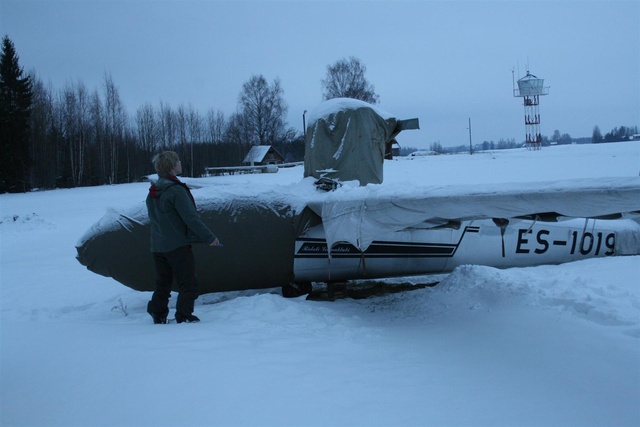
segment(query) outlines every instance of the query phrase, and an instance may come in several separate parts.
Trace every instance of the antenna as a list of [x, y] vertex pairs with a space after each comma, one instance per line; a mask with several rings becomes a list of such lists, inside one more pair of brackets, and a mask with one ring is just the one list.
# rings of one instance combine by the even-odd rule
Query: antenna
[[469, 133], [469, 137], [470, 155], [474, 154], [473, 153], [472, 142], [471, 125], [471, 118], [469, 118], [468, 121], [469, 125], [467, 129], [468, 129]]

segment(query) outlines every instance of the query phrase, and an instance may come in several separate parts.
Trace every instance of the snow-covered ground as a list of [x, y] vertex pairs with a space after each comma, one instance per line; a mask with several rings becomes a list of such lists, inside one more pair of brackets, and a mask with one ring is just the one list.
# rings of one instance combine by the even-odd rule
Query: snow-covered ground
[[[500, 270], [482, 266], [463, 266], [448, 275], [394, 279], [387, 281], [421, 283], [440, 279], [439, 286], [366, 299], [323, 302], [281, 298], [278, 290], [204, 295], [195, 304], [201, 324], [153, 325], [145, 309], [150, 294], [137, 292], [88, 271], [75, 260], [75, 243], [109, 208], [122, 209], [145, 199], [148, 183], [0, 195], [1, 283], [0, 425], [5, 426], [195, 426], [375, 425], [392, 426], [426, 425], [555, 426], [640, 426], [640, 256], [591, 259], [569, 264]], [[406, 158], [385, 162], [385, 183], [457, 184], [544, 181], [578, 178], [639, 176], [640, 168], [640, 143], [627, 143], [553, 147], [534, 152], [522, 149], [465, 155]], [[301, 166], [272, 174], [216, 177], [189, 181], [209, 185], [270, 187], [302, 180]]]

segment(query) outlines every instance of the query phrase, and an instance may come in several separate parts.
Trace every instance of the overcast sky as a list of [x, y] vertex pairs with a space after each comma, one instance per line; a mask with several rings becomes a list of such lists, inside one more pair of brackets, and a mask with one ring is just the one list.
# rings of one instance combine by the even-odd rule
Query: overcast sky
[[528, 69], [550, 87], [550, 95], [540, 98], [541, 132], [550, 137], [556, 129], [575, 137], [591, 136], [595, 124], [605, 133], [617, 126], [640, 126], [640, 1], [620, 1], [294, 1], [246, 1], [136, 0], [126, 1], [0, 0], [0, 31], [14, 42], [22, 67], [59, 90], [69, 81], [82, 81], [90, 90], [102, 90], [105, 73], [110, 74], [130, 115], [146, 102], [158, 107], [162, 101], [174, 107], [190, 104], [204, 115], [209, 109], [222, 110], [226, 117], [235, 112], [242, 85], [254, 74], [262, 74], [270, 82], [279, 77], [289, 109], [288, 124], [301, 131], [303, 110], [311, 110], [322, 101], [321, 79], [325, 78], [327, 66], [340, 59], [355, 55], [367, 68], [366, 76], [380, 97], [379, 107], [401, 119], [419, 117], [421, 130], [403, 132], [399, 137], [400, 145], [427, 148], [435, 140], [446, 146], [469, 143], [468, 121], [471, 117], [473, 143], [510, 137], [522, 142], [525, 135], [522, 99], [512, 97], [512, 75], [523, 77]]

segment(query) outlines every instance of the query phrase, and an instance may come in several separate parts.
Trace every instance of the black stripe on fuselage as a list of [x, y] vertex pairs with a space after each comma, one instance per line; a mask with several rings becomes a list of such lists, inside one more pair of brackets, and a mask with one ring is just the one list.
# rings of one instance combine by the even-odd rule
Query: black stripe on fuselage
[[[339, 243], [334, 246], [331, 251], [332, 258], [359, 258], [363, 256], [370, 258], [429, 258], [452, 257], [455, 253], [466, 232], [477, 233], [480, 231], [480, 227], [474, 226], [466, 226], [457, 243], [425, 243], [390, 241], [374, 241], [363, 253], [354, 246], [348, 243]], [[303, 242], [295, 255], [295, 258], [328, 258], [328, 247], [325, 239], [313, 238], [298, 238], [297, 242]]]
[[[455, 251], [457, 245], [447, 244], [416, 243], [396, 242], [381, 242], [373, 241], [364, 253], [351, 244], [345, 243], [336, 244], [331, 251], [332, 258], [360, 258], [363, 254], [369, 258], [390, 258], [399, 257], [403, 258], [412, 257], [451, 257]], [[295, 256], [297, 258], [328, 258], [328, 248], [325, 239], [298, 239], [303, 242]]]

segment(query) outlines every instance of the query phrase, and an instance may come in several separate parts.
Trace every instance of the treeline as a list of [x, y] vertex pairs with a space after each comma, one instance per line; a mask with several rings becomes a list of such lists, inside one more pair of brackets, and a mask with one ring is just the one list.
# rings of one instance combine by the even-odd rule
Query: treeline
[[[32, 163], [30, 181], [35, 188], [55, 188], [132, 182], [151, 172], [150, 159], [154, 153], [165, 150], [175, 150], [181, 158], [184, 176], [201, 176], [208, 166], [240, 165], [252, 145], [266, 144], [273, 145], [289, 161], [303, 160], [304, 142], [301, 134], [287, 128], [281, 119], [263, 123], [261, 128], [262, 135], [251, 135], [247, 125], [249, 111], [243, 118], [238, 114], [226, 118], [221, 111], [212, 109], [203, 115], [190, 106], [179, 105], [176, 109], [165, 103], [155, 106], [145, 103], [130, 116], [121, 100], [118, 89], [110, 76], [106, 74], [102, 91], [89, 91], [82, 82], [67, 83], [63, 88], [57, 91], [44, 85], [41, 80], [32, 74], [33, 92], [30, 121], [30, 152]], [[255, 76], [250, 81], [269, 90], [269, 86], [262, 76]], [[285, 108], [278, 115], [283, 116]]]
[[640, 134], [638, 131], [638, 126], [634, 126], [626, 127], [627, 126], [614, 127], [611, 131], [607, 133], [603, 136], [598, 126], [595, 126], [591, 137], [593, 143], [614, 142], [619, 142], [633, 140], [640, 138]]
[[[288, 162], [304, 160], [304, 135], [288, 126], [286, 120], [288, 107], [284, 99], [284, 91], [277, 77], [271, 84], [261, 75], [253, 75], [242, 85], [235, 113], [227, 117], [219, 110], [211, 109], [204, 114], [189, 106], [179, 105], [176, 109], [165, 103], [155, 106], [145, 103], [132, 114], [128, 113], [120, 97], [119, 90], [109, 74], [105, 74], [101, 89], [89, 89], [80, 81], [67, 83], [59, 90], [45, 85], [34, 72], [25, 76], [12, 42], [6, 35], [2, 41], [2, 53], [0, 59], [0, 149], [3, 154], [0, 160], [0, 193], [28, 191], [37, 188], [43, 189], [133, 182], [152, 172], [150, 160], [155, 153], [165, 150], [177, 151], [182, 161], [183, 176], [201, 176], [207, 167], [240, 165], [253, 145], [273, 145]], [[372, 103], [379, 101], [374, 89], [364, 76], [366, 69], [357, 58], [348, 58], [327, 67], [327, 78], [321, 81], [324, 100], [346, 96]]]
[[[542, 146], [577, 144], [600, 143], [621, 142], [635, 140], [640, 140], [640, 134], [637, 126], [625, 126], [615, 127], [603, 136], [598, 126], [595, 126], [591, 137], [579, 137], [575, 138], [567, 133], [562, 133], [558, 130], [555, 130], [551, 137], [542, 134]], [[515, 138], [502, 138], [497, 141], [484, 141], [480, 144], [473, 145], [473, 151], [486, 151], [517, 148], [525, 146], [525, 141], [517, 142]], [[462, 144], [454, 147], [443, 147], [439, 142], [435, 142], [430, 145], [430, 151], [441, 154], [446, 153], [450, 153], [469, 152], [469, 145]], [[417, 151], [415, 148], [409, 147], [408, 149], [401, 151], [401, 155], [406, 152]]]

